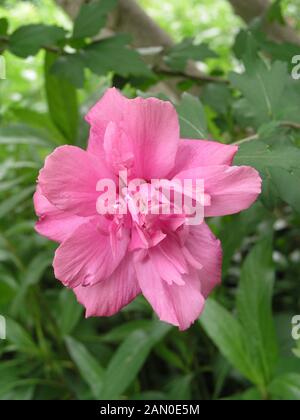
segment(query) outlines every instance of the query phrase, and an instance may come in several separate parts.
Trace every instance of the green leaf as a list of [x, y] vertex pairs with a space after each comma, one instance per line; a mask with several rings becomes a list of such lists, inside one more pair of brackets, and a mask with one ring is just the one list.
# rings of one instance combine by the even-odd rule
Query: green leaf
[[260, 46], [255, 36], [251, 30], [248, 27], [247, 29], [243, 29], [239, 31], [238, 35], [236, 37], [234, 45], [233, 50], [237, 58], [245, 62], [249, 63], [250, 59], [252, 59], [254, 63], [258, 57], [258, 51]]
[[234, 87], [240, 90], [243, 94], [253, 114], [254, 121], [258, 125], [280, 117], [282, 110], [282, 99], [284, 95], [286, 95], [285, 89], [289, 76], [286, 63], [276, 62], [269, 69], [263, 61], [258, 60], [254, 62], [252, 60], [250, 65], [248, 65], [244, 74], [230, 73], [229, 78]]
[[96, 1], [91, 1], [82, 5], [80, 9], [79, 13], [75, 20], [74, 24], [73, 37], [75, 39], [90, 37], [92, 37], [98, 34], [100, 30], [105, 25], [108, 13], [116, 6], [118, 0], [98, 0]]
[[212, 340], [226, 359], [247, 378], [254, 383], [257, 383], [258, 379], [253, 369], [253, 362], [248, 353], [248, 338], [246, 333], [243, 329], [238, 320], [231, 315], [225, 308], [214, 300], [210, 298], [206, 303], [205, 310], [200, 319], [200, 323], [203, 327], [208, 335]]
[[100, 400], [103, 383], [104, 371], [102, 367], [86, 348], [85, 346], [71, 337], [66, 337], [65, 340], [67, 347], [72, 359], [77, 367], [82, 377], [89, 386], [92, 391], [95, 398]]
[[84, 64], [80, 55], [81, 54], [69, 54], [67, 55], [63, 55], [58, 58], [53, 65], [50, 71], [59, 78], [65, 80], [73, 85], [77, 88], [82, 88], [84, 83]]
[[63, 336], [68, 335], [71, 333], [77, 324], [82, 314], [83, 310], [82, 306], [78, 303], [73, 292], [69, 289], [65, 289], [61, 291], [59, 296], [60, 306], [60, 310], [59, 314], [58, 323], [60, 330]]
[[222, 400], [229, 401], [237, 401], [262, 400], [262, 397], [258, 390], [254, 387], [247, 389], [245, 392], [236, 394], [233, 395], [222, 399]]
[[267, 211], [260, 202], [256, 202], [250, 209], [238, 214], [222, 218], [220, 232], [218, 232], [218, 236], [221, 241], [223, 249], [223, 275], [225, 275], [230, 267], [230, 264], [235, 252], [241, 247], [243, 242], [246, 237], [255, 232], [260, 221], [269, 216]]
[[151, 332], [147, 332], [140, 330], [136, 331], [129, 335], [114, 354], [105, 373], [105, 377], [103, 385], [102, 399], [118, 399], [135, 378], [145, 362], [152, 348], [167, 334], [170, 329], [170, 326], [154, 321]]
[[9, 43], [9, 48], [12, 53], [22, 58], [36, 55], [41, 48], [47, 46], [52, 46], [57, 44], [57, 43], [65, 38], [66, 33], [64, 29], [57, 26], [53, 26], [40, 24], [32, 24], [30, 25], [22, 26], [19, 28], [11, 35]]
[[159, 391], [147, 391], [135, 395], [130, 399], [135, 400], [142, 400], [146, 401], [159, 400], [167, 400], [167, 395]]
[[267, 13], [267, 18], [269, 22], [274, 23], [272, 22], [277, 22], [282, 25], [285, 25], [285, 19], [284, 17], [282, 7], [283, 9], [282, 0], [274, 0]]
[[204, 104], [209, 106], [218, 113], [225, 115], [228, 111], [233, 102], [233, 99], [230, 88], [226, 84], [208, 83], [204, 88], [201, 97]]
[[258, 401], [262, 400], [262, 396], [261, 395], [257, 389], [258, 388], [250, 388], [241, 395], [242, 399], [242, 400], [247, 401], [254, 401], [258, 400]]
[[[300, 165], [300, 149], [289, 144], [279, 143], [270, 145], [260, 140], [258, 141], [252, 141], [241, 145], [235, 159], [235, 164], [240, 165], [249, 165], [254, 167], [259, 171], [263, 178], [263, 185], [264, 189], [263, 200], [268, 202], [274, 200], [274, 196], [279, 196], [297, 210], [299, 209], [299, 197], [297, 185], [299, 177]], [[280, 179], [279, 174], [285, 178]]]
[[248, 165], [253, 166], [262, 172], [268, 167], [281, 168], [286, 170], [299, 169], [300, 165], [300, 149], [290, 145], [276, 144], [270, 145], [261, 141], [252, 141], [240, 145], [239, 150], [235, 158], [235, 164], [240, 165]]
[[0, 36], [6, 36], [8, 31], [9, 24], [7, 18], [0, 18]]
[[[16, 107], [11, 109], [11, 110], [16, 118], [24, 123], [28, 124], [29, 130], [33, 128], [38, 130], [37, 136], [42, 137], [42, 139], [39, 138], [35, 141], [44, 146], [45, 145], [44, 138], [47, 139], [47, 143], [50, 146], [64, 144], [65, 140], [63, 136], [54, 124], [48, 114], [49, 113], [43, 113], [27, 108]], [[23, 137], [16, 137], [16, 141], [20, 141], [23, 140], [25, 144], [29, 144], [35, 140], [35, 138], [24, 138], [24, 131], [19, 135]], [[6, 138], [9, 140], [10, 137]]]
[[179, 401], [186, 400], [191, 400], [191, 386], [194, 375], [192, 374], [187, 374], [189, 375], [181, 376], [173, 380], [168, 386], [168, 399], [173, 400], [181, 400]]
[[19, 380], [19, 369], [18, 362], [14, 361], [7, 361], [1, 360], [0, 369], [0, 398], [4, 395], [11, 391], [17, 384]]
[[145, 320], [141, 319], [142, 320], [133, 320], [126, 323], [120, 324], [122, 325], [117, 326], [101, 337], [101, 341], [106, 342], [120, 342], [127, 338], [128, 335], [137, 330], [143, 329], [144, 330], [151, 328], [152, 324], [153, 323], [149, 320]]
[[11, 391], [4, 394], [5, 395], [0, 395], [0, 399], [2, 400], [9, 401], [23, 401], [32, 400], [33, 398], [35, 388], [34, 386], [26, 385], [19, 385], [24, 381], [20, 381], [16, 383], [16, 387], [14, 387]]
[[16, 294], [12, 307], [12, 311], [15, 316], [22, 307], [27, 292], [29, 287], [33, 285], [38, 283], [41, 279], [45, 271], [48, 267], [52, 265], [53, 255], [49, 251], [45, 251], [38, 254], [32, 259], [24, 272], [22, 271], [20, 275], [20, 285]]
[[58, 129], [65, 138], [67, 142], [73, 144], [77, 137], [78, 125], [79, 119], [78, 104], [76, 88], [65, 80], [58, 77], [51, 73], [51, 68], [57, 57], [55, 54], [47, 52], [45, 62], [45, 85], [49, 112], [53, 122]]
[[140, 54], [136, 51], [128, 47], [129, 39], [127, 35], [115, 35], [117, 36], [110, 37], [94, 43], [87, 47], [81, 52], [86, 65], [91, 71], [99, 75], [104, 75], [108, 72], [112, 71], [121, 76], [126, 77], [130, 75], [151, 77], [153, 75], [141, 58]]
[[26, 286], [37, 284], [40, 280], [44, 272], [48, 267], [52, 265], [53, 257], [52, 253], [48, 251], [44, 251], [46, 252], [41, 252], [35, 256], [33, 258], [26, 269], [25, 273], [22, 273], [21, 279], [22, 285], [24, 284]]
[[286, 170], [279, 168], [269, 168], [269, 172], [276, 189], [280, 197], [294, 209], [300, 213], [300, 194], [299, 190], [300, 180], [300, 169], [294, 169], [290, 172]]
[[29, 334], [26, 330], [15, 321], [11, 319], [6, 319], [7, 323], [6, 326], [7, 336], [7, 340], [14, 345], [14, 346], [18, 351], [32, 355], [36, 355], [39, 354], [39, 350]]
[[32, 195], [35, 189], [35, 186], [29, 186], [21, 191], [5, 200], [0, 203], [0, 218], [4, 217], [5, 216], [9, 213], [17, 210], [17, 206], [22, 203]]
[[269, 386], [269, 391], [273, 398], [273, 399], [284, 400], [300, 400], [300, 374], [296, 373], [291, 373], [276, 378]]
[[187, 93], [183, 93], [180, 104], [176, 107], [179, 117], [181, 133], [181, 138], [202, 139], [207, 138], [207, 126], [205, 113], [204, 108], [202, 104], [199, 99]]
[[300, 348], [295, 348], [294, 350], [293, 348], [293, 353], [296, 357], [300, 358]]
[[217, 54], [210, 49], [207, 44], [197, 44], [193, 38], [186, 38], [180, 43], [171, 48], [165, 58], [166, 63], [173, 69], [179, 71], [184, 71], [186, 67], [188, 60], [200, 61], [204, 61], [208, 58], [216, 58]]
[[183, 371], [185, 370], [185, 365], [180, 356], [174, 351], [169, 348], [168, 347], [163, 341], [156, 346], [155, 353], [163, 360], [169, 365], [173, 365], [174, 367]]
[[260, 378], [260, 385], [265, 386], [270, 382], [275, 368], [278, 356], [278, 346], [272, 314], [272, 296], [274, 284], [274, 265], [272, 261], [272, 241], [268, 238], [256, 244], [248, 256], [243, 266], [238, 290], [237, 299], [238, 316], [245, 332], [248, 338], [248, 350], [251, 355], [252, 364]]
[[[20, 185], [26, 178], [27, 177], [21, 176], [12, 180], [6, 181], [1, 181], [0, 184], [0, 193], [5, 191], [10, 190], [16, 186]], [[0, 145], [1, 143], [1, 138], [0, 140]]]

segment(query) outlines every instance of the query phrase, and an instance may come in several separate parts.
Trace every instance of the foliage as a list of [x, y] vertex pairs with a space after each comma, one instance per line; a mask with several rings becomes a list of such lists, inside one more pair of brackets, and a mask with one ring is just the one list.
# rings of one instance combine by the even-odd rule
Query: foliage
[[[95, 40], [94, 36], [105, 26], [107, 13], [117, 4], [114, 0], [97, 1], [84, 5], [73, 25], [55, 5], [45, 0], [37, 9], [32, 2], [6, 2], [5, 10], [0, 8], [0, 49], [7, 61], [8, 79], [0, 81], [0, 313], [7, 317], [8, 340], [0, 341], [0, 399], [109, 399], [120, 398], [142, 399], [300, 399], [300, 343], [291, 339], [292, 317], [300, 311], [300, 199], [299, 190], [300, 168], [300, 82], [291, 78], [291, 58], [300, 48], [291, 44], [276, 44], [265, 37], [261, 21], [235, 32], [241, 20], [232, 15], [226, 2], [203, 2], [204, 15], [211, 16], [216, 7], [215, 28], [208, 21], [200, 24], [215, 31], [215, 40], [201, 35], [195, 18], [188, 18], [200, 10], [193, 0], [164, 2], [158, 19], [172, 32], [179, 25], [181, 38], [173, 48], [162, 54], [167, 73], [147, 64], [139, 52], [130, 47], [130, 38], [125, 34]], [[71, 292], [62, 288], [54, 278], [51, 263], [56, 245], [38, 236], [33, 230], [35, 217], [31, 203], [36, 177], [46, 155], [59, 145], [67, 143], [85, 147], [88, 131], [83, 116], [89, 106], [99, 98], [106, 87], [112, 83], [130, 96], [150, 94], [153, 85], [160, 81], [176, 80], [180, 74], [178, 88], [182, 95], [176, 106], [179, 114], [182, 136], [199, 139], [210, 136], [224, 143], [236, 143], [240, 145], [235, 164], [256, 166], [263, 178], [263, 193], [259, 201], [245, 213], [209, 221], [210, 225], [222, 242], [224, 251], [223, 284], [208, 301], [204, 315], [188, 332], [180, 333], [174, 328], [158, 322], [144, 299], [139, 298], [117, 315], [108, 319], [85, 319], [82, 309]], [[198, 79], [184, 75], [189, 59], [200, 60], [208, 72], [208, 78]], [[270, 11], [269, 18], [286, 22], [294, 12], [283, 2], [283, 10], [277, 1]], [[20, 74], [26, 70], [35, 79], [24, 82]], [[231, 39], [220, 36], [229, 26]], [[162, 11], [167, 6], [173, 11], [168, 18]], [[226, 10], [225, 19], [220, 19], [220, 10]], [[149, 7], [150, 0], [142, 2]]]

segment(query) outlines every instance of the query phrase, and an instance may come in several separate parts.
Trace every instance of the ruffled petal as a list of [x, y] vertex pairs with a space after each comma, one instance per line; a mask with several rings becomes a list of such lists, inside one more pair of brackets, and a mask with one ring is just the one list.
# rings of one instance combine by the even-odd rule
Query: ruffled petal
[[94, 285], [85, 287], [81, 286], [75, 288], [74, 291], [78, 300], [86, 309], [86, 317], [95, 316], [111, 316], [115, 314], [132, 301], [141, 291], [137, 281], [133, 263], [130, 257], [125, 257], [119, 266], [110, 277]]
[[205, 299], [217, 285], [221, 283], [222, 269], [222, 249], [220, 241], [214, 236], [207, 224], [203, 223], [197, 226], [190, 226], [188, 234], [185, 241], [183, 254], [187, 260], [194, 268], [198, 268], [197, 273], [199, 279], [201, 283], [201, 291]]
[[[127, 138], [130, 143], [129, 152], [133, 154], [134, 158], [134, 173], [135, 177], [146, 179], [158, 178], [162, 178], [170, 172], [174, 165], [179, 142], [179, 124], [176, 110], [170, 102], [162, 101], [155, 98], [142, 99], [144, 98], [128, 99], [122, 96], [116, 89], [112, 88], [107, 91], [99, 102], [91, 109], [87, 115], [87, 120], [91, 125], [93, 130], [93, 136], [90, 138], [88, 150], [96, 154], [98, 150], [102, 154], [105, 133], [109, 123], [114, 122], [124, 133], [124, 138]], [[97, 131], [97, 136], [94, 135]]]
[[60, 243], [67, 239], [81, 224], [85, 223], [90, 219], [74, 215], [68, 212], [59, 210], [54, 206], [43, 196], [39, 187], [38, 186], [33, 198], [36, 215], [39, 216], [39, 220], [35, 225], [35, 229], [39, 234], [48, 238], [49, 239]]
[[204, 193], [209, 195], [211, 200], [210, 205], [206, 206], [204, 211], [205, 217], [214, 216], [222, 216], [237, 213], [248, 208], [254, 203], [261, 192], [261, 185], [262, 181], [258, 172], [253, 168], [245, 166], [209, 166], [205, 167], [200, 167], [184, 171], [176, 175], [175, 179], [181, 180], [188, 179], [204, 181]]
[[204, 307], [204, 298], [201, 293], [201, 285], [197, 275], [196, 270], [192, 270], [187, 274], [182, 275], [183, 284], [179, 285], [174, 282], [170, 285], [163, 279], [150, 256], [150, 255], [140, 258], [136, 257], [135, 265], [138, 281], [144, 296], [149, 302], [160, 319], [161, 320], [179, 327], [180, 330], [185, 330], [199, 317]]
[[80, 216], [93, 216], [97, 214], [96, 207], [96, 202], [99, 195], [96, 190], [98, 180], [106, 178], [110, 179], [114, 176], [107, 168], [105, 163], [98, 158], [75, 146], [63, 146], [58, 148], [50, 155], [46, 159], [44, 168], [40, 171], [38, 183], [44, 196], [58, 209], [67, 211]]
[[82, 225], [65, 241], [60, 245], [56, 252], [53, 265], [56, 278], [61, 281], [64, 285], [73, 288], [82, 285], [86, 286], [94, 284], [109, 277], [119, 265], [126, 253], [129, 240], [129, 233], [127, 229], [124, 229], [112, 238], [108, 223], [105, 218], [99, 216]]
[[215, 141], [182, 139], [180, 141], [178, 151], [176, 157], [175, 166], [172, 172], [171, 176], [174, 176], [181, 171], [202, 166], [231, 165], [233, 161], [234, 157], [238, 150], [238, 146], [234, 145], [226, 145]]

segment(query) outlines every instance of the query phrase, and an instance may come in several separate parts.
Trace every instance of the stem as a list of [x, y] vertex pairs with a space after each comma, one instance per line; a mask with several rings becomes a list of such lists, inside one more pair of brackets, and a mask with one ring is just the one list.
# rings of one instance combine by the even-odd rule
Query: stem
[[[298, 130], [300, 130], [300, 124], [298, 123], [287, 121], [283, 121], [279, 123], [279, 126], [293, 129]], [[256, 133], [256, 134], [250, 136], [243, 139], [237, 141], [231, 144], [239, 145], [253, 140], [258, 140], [259, 138], [259, 134]]]
[[283, 127], [291, 128], [293, 129], [300, 130], [300, 124], [298, 123], [287, 121], [283, 121], [279, 124]]
[[43, 45], [42, 48], [47, 51], [50, 52], [58, 54], [61, 54], [62, 52], [62, 51], [59, 47], [51, 46]]
[[240, 145], [247, 142], [254, 140], [258, 140], [259, 139], [259, 135], [257, 134], [250, 136], [243, 139], [237, 141], [231, 144], [237, 145]]

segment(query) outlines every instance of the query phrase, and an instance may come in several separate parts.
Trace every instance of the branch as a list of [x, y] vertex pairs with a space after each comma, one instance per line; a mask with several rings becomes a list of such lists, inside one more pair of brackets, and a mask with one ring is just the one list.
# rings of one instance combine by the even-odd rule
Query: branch
[[[279, 123], [279, 127], [284, 127], [296, 130], [300, 130], [300, 123], [298, 123], [287, 121], [282, 121], [280, 122]], [[259, 138], [259, 134], [257, 133], [250, 136], [237, 141], [231, 144], [240, 145], [247, 142], [260, 139]]]
[[283, 127], [292, 128], [290, 129], [300, 130], [300, 124], [298, 123], [288, 121], [284, 121], [279, 124]]
[[229, 80], [228, 80], [221, 78], [203, 74], [199, 72], [199, 74], [192, 74], [187, 71], [187, 72], [174, 71], [170, 69], [162, 68], [158, 67], [154, 67], [152, 70], [157, 74], [160, 75], [164, 75], [169, 77], [182, 78], [192, 80], [197, 83], [213, 83], [230, 84]]

